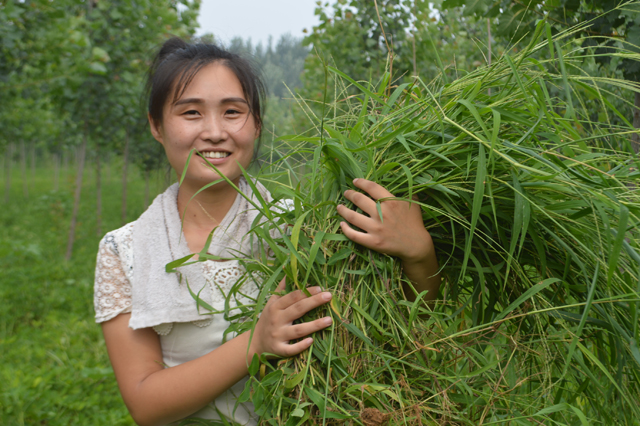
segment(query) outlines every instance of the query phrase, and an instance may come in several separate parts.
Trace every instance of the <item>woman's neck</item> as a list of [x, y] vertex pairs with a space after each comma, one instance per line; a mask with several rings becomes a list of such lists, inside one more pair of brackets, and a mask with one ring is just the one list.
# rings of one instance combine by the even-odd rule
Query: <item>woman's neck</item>
[[225, 182], [217, 184], [199, 193], [193, 197], [201, 187], [196, 185], [190, 185], [185, 181], [179, 188], [177, 200], [178, 211], [183, 224], [183, 231], [189, 247], [193, 252], [197, 252], [201, 250], [210, 232], [222, 222], [236, 200], [238, 193], [234, 188]]

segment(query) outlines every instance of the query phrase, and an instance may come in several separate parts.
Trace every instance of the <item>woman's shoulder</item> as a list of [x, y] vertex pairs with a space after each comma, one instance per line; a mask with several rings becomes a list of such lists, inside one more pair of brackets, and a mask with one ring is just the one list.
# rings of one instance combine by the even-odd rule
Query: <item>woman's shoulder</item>
[[136, 221], [133, 221], [121, 227], [106, 233], [99, 243], [100, 249], [105, 248], [111, 251], [116, 255], [120, 255], [123, 249], [131, 247], [133, 232], [133, 228]]

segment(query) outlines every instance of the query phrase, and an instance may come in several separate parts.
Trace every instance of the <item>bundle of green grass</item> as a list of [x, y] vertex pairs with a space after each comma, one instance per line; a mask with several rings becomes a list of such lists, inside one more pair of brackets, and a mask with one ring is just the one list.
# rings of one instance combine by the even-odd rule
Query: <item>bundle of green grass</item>
[[[331, 315], [335, 324], [315, 336], [313, 346], [298, 357], [251, 364], [252, 379], [240, 399], [252, 401], [263, 425], [567, 424], [638, 424], [640, 414], [640, 353], [639, 349], [640, 265], [637, 227], [640, 209], [638, 157], [629, 146], [634, 129], [610, 102], [620, 90], [631, 95], [636, 88], [622, 80], [589, 77], [573, 68], [583, 60], [579, 53], [563, 54], [565, 37], [554, 40], [535, 38], [526, 50], [446, 84], [439, 79], [426, 85], [420, 80], [390, 88], [388, 76], [377, 86], [356, 82], [332, 68], [338, 101], [327, 105], [308, 135], [285, 138], [292, 148], [261, 177], [277, 197], [294, 200], [290, 212], [263, 204], [264, 217], [253, 230], [268, 246], [261, 259], [245, 262], [248, 275], [261, 278], [261, 293], [255, 304], [227, 310], [234, 331], [249, 330], [278, 282], [286, 276], [290, 290], [319, 284], [335, 294], [331, 305], [301, 320]], [[438, 254], [443, 282], [438, 302], [430, 307], [420, 299], [410, 303], [402, 290], [403, 275], [398, 261], [356, 245], [341, 235], [336, 207], [357, 176], [377, 181], [398, 197], [419, 203]], [[294, 158], [304, 158], [305, 167], [293, 167]], [[596, 122], [589, 113], [595, 109], [601, 114]]]

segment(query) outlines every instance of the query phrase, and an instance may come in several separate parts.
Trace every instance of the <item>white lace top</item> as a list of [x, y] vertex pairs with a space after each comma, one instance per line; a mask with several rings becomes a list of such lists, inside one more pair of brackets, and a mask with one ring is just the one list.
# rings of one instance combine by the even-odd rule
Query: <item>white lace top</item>
[[[95, 318], [98, 323], [105, 322], [123, 313], [131, 312], [131, 283], [133, 279], [133, 246], [132, 242], [134, 221], [123, 227], [108, 233], [100, 242], [95, 276], [94, 295]], [[152, 327], [159, 334], [163, 355], [163, 361], [166, 366], [172, 367], [207, 354], [222, 344], [223, 335], [229, 324], [221, 314], [203, 315], [203, 319], [189, 323], [167, 323]], [[243, 272], [238, 262], [233, 260], [222, 262], [208, 261], [201, 263], [204, 276], [212, 291], [212, 300], [206, 301], [216, 310], [223, 311], [226, 297], [237, 282]], [[189, 417], [212, 419], [220, 419], [220, 413], [242, 424], [253, 425], [257, 423], [251, 404], [245, 404], [235, 407], [235, 401], [243, 389], [246, 379], [238, 383], [206, 407]], [[249, 302], [258, 295], [258, 287], [248, 280], [243, 286], [238, 299], [231, 301], [230, 306]], [[232, 339], [235, 334], [229, 334], [227, 338]]]

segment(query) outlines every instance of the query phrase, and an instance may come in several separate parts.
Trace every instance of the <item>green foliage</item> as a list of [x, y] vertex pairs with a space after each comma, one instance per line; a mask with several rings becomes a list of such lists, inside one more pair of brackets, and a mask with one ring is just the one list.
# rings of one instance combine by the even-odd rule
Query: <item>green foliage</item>
[[[330, 8], [328, 3], [323, 4], [319, 1], [315, 13], [321, 21], [305, 39], [305, 44], [312, 44], [317, 53], [357, 80], [379, 79], [385, 67], [389, 53], [393, 53], [393, 74], [399, 76], [410, 73], [411, 68], [412, 49], [406, 33], [411, 23], [410, 11], [413, 6], [413, 1], [401, 0], [378, 0], [377, 2], [361, 0], [338, 0]], [[320, 65], [312, 59], [306, 68], [305, 73], [313, 73], [313, 64]], [[321, 77], [315, 81], [324, 81]], [[321, 72], [322, 68], [316, 69]]]
[[[16, 189], [11, 195], [12, 203], [6, 204], [0, 212], [0, 297], [2, 304], [0, 311], [0, 379], [3, 384], [0, 388], [0, 424], [17, 426], [43, 424], [54, 426], [83, 425], [134, 425], [122, 400], [111, 368], [100, 328], [93, 320], [93, 285], [96, 250], [99, 238], [95, 234], [94, 201], [83, 203], [80, 210], [76, 256], [69, 262], [64, 261], [64, 244], [73, 202], [71, 183], [73, 170], [62, 170], [61, 190], [53, 191], [51, 166], [38, 167], [33, 179], [31, 197], [27, 202]], [[120, 180], [113, 172], [111, 180], [104, 178], [105, 229], [120, 227]], [[143, 211], [143, 180], [136, 176], [129, 183], [132, 203], [128, 220], [132, 220]], [[88, 179], [83, 190], [95, 197], [95, 182]], [[163, 189], [154, 185], [151, 190], [155, 193]], [[15, 169], [13, 179], [19, 178]]]
[[326, 102], [335, 97], [335, 93], [325, 92], [325, 75], [323, 71], [326, 64], [334, 66], [346, 73], [356, 80], [377, 81], [381, 78], [388, 64], [389, 54], [393, 56], [392, 74], [394, 80], [412, 75], [415, 70], [412, 64], [413, 46], [407, 33], [412, 21], [413, 0], [379, 0], [375, 1], [359, 0], [339, 0], [332, 4], [319, 2], [315, 12], [320, 22], [304, 40], [305, 45], [312, 45], [314, 54], [307, 58], [302, 78], [304, 87], [301, 93], [304, 98], [315, 102], [319, 100]]
[[[59, 150], [60, 144], [73, 145], [79, 140], [78, 133], [90, 137], [97, 150], [122, 148], [126, 130], [142, 146], [135, 152], [152, 152], [157, 143], [147, 136], [146, 119], [140, 100], [143, 78], [150, 61], [150, 52], [169, 34], [189, 37], [194, 33], [199, 2], [186, 0], [178, 2], [165, 0], [80, 2], [62, 0], [54, 2], [43, 0], [16, 1], [10, 0], [0, 5], [0, 31], [3, 41], [0, 48], [0, 98], [19, 107], [0, 113], [0, 122], [14, 133], [4, 133], [0, 139], [0, 144], [12, 143], [17, 138], [37, 141], [51, 150]], [[155, 167], [159, 164], [142, 155], [138, 161], [143, 168]], [[40, 105], [46, 108], [45, 114], [35, 114], [27, 108], [28, 103]], [[24, 129], [30, 125], [40, 130], [39, 134], [31, 134]], [[41, 119], [48, 116], [48, 123]]]
[[[525, 2], [517, 0], [474, 0], [470, 2], [459, 0], [443, 0], [443, 8], [448, 9], [462, 6], [463, 14], [470, 16], [491, 18], [496, 28], [496, 35], [512, 42], [533, 34], [536, 23], [543, 18], [552, 25], [555, 32], [563, 31], [580, 24], [582, 30], [574, 32], [574, 36], [579, 37], [590, 36], [583, 39], [583, 47], [594, 47], [599, 63], [608, 64], [611, 58], [610, 54], [619, 49], [629, 50], [633, 52], [640, 52], [640, 5], [637, 1], [597, 0], [534, 0]], [[627, 80], [640, 81], [640, 63], [632, 58], [625, 58], [616, 65], [621, 72]]]
[[[419, 2], [414, 9], [415, 19], [415, 28], [414, 32], [416, 65], [417, 73], [423, 80], [428, 81], [443, 73], [452, 81], [481, 66], [489, 63], [489, 37], [487, 24], [465, 15], [460, 8], [443, 9], [438, 2], [430, 3]], [[503, 55], [506, 50], [506, 46], [493, 40], [491, 48], [494, 59]]]

